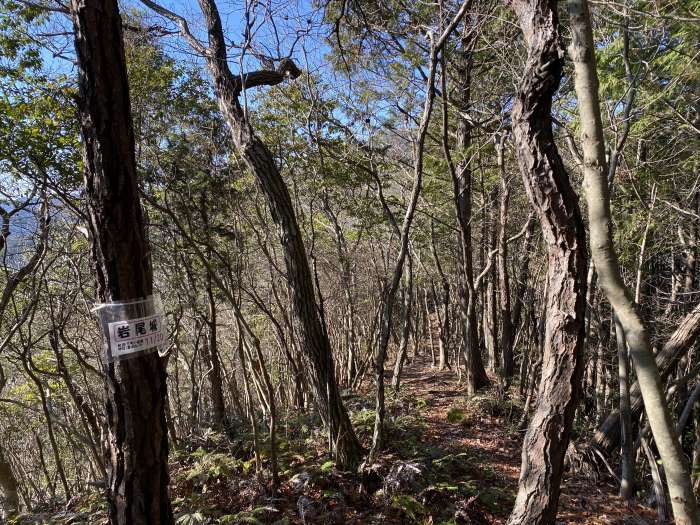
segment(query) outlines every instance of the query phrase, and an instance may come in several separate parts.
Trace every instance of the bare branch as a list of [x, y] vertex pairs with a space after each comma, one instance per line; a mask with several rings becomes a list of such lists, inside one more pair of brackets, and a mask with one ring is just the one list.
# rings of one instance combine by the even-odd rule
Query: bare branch
[[181, 35], [185, 38], [191, 47], [198, 53], [204, 56], [208, 55], [208, 50], [191, 32], [187, 20], [183, 17], [150, 0], [139, 0], [145, 5], [157, 13], [175, 23], [179, 26]]

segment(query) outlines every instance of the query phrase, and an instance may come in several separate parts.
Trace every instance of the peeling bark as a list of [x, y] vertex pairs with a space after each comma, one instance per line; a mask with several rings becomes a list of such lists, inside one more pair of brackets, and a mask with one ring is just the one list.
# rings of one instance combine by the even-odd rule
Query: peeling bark
[[584, 227], [576, 197], [554, 141], [551, 116], [552, 98], [559, 85], [563, 64], [563, 51], [561, 47], [555, 0], [514, 0], [512, 5], [524, 34], [528, 52], [524, 73], [517, 92], [512, 114], [514, 139], [518, 162], [529, 199], [538, 216], [547, 252], [547, 269], [546, 318], [541, 379], [536, 409], [523, 442], [522, 462], [518, 494], [508, 524], [554, 524], [566, 451], [576, 408], [581, 392], [587, 259]]

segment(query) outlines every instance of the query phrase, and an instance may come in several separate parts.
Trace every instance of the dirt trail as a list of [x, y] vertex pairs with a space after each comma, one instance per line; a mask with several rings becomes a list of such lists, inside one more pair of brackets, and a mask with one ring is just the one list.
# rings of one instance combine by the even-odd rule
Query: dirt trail
[[[407, 366], [402, 381], [402, 395], [416, 398], [427, 406], [422, 412], [428, 423], [420, 436], [420, 447], [440, 449], [453, 454], [466, 453], [475, 468], [468, 474], [477, 484], [480, 490], [498, 490], [507, 496], [503, 502], [496, 497], [490, 511], [484, 511], [485, 521], [496, 524], [505, 523], [516, 491], [520, 465], [522, 435], [514, 429], [514, 424], [508, 422], [507, 414], [498, 414], [498, 410], [477, 410], [483, 406], [490, 407], [489, 398], [496, 397], [493, 389], [477, 397], [484, 402], [471, 408], [458, 382], [456, 373], [449, 370], [439, 371], [430, 367], [430, 363], [423, 357], [419, 357]], [[566, 524], [634, 524], [639, 525], [656, 523], [656, 516], [652, 510], [637, 503], [629, 506], [618, 497], [615, 482], [612, 478], [597, 483], [575, 476], [567, 476], [563, 482], [557, 523]], [[464, 418], [456, 422], [450, 422], [458, 418], [464, 410]], [[457, 417], [448, 418], [448, 414], [456, 413]]]

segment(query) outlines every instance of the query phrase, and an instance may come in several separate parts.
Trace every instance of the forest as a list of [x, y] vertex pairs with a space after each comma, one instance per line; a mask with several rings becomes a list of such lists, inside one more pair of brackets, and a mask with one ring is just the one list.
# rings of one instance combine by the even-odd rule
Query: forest
[[210, 525], [219, 524], [358, 524], [477, 525], [652, 524], [700, 525], [700, 111], [700, 0], [0, 0], [0, 524]]

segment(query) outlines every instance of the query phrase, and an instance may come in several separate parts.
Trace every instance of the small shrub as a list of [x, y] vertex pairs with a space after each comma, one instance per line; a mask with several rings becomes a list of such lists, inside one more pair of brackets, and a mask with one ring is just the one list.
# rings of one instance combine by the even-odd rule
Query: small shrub
[[191, 455], [198, 459], [192, 467], [185, 472], [185, 479], [192, 482], [198, 486], [203, 486], [209, 482], [220, 478], [229, 477], [239, 470], [246, 470], [244, 463], [248, 463], [235, 458], [227, 454], [219, 453], [209, 453], [205, 452], [200, 449]]
[[395, 495], [392, 499], [392, 507], [402, 513], [414, 523], [422, 523], [426, 520], [429, 513], [425, 506], [418, 501], [414, 497], [407, 495]]
[[447, 414], [447, 420], [451, 423], [457, 423], [461, 422], [464, 418], [465, 414], [463, 410], [458, 408], [451, 408]]
[[189, 512], [180, 515], [175, 521], [176, 525], [208, 525], [212, 521], [205, 516], [201, 512], [197, 512], [189, 513]]
[[364, 408], [353, 413], [352, 412], [351, 418], [353, 426], [358, 430], [362, 430], [369, 431], [373, 429], [374, 422], [375, 418], [375, 411], [371, 409]]

